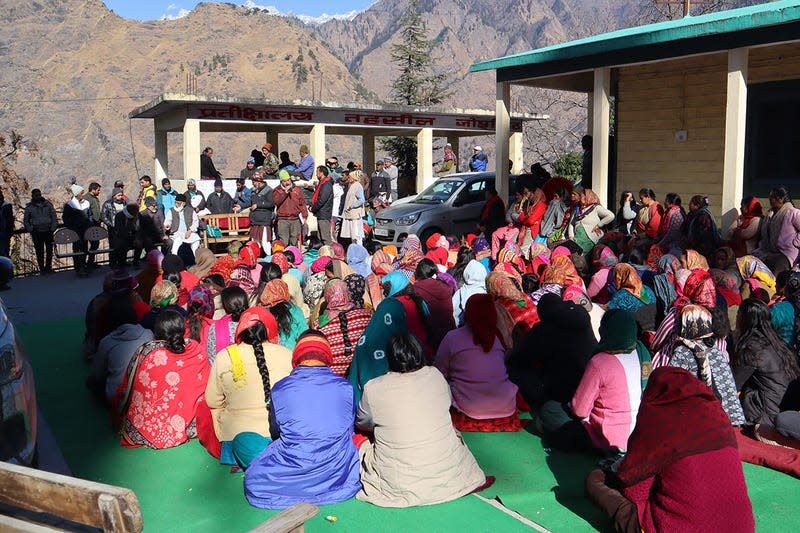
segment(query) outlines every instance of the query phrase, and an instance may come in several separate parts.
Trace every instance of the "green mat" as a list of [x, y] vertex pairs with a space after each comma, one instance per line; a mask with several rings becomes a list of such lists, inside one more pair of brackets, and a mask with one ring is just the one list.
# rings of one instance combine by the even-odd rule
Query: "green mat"
[[[19, 327], [34, 366], [40, 405], [75, 476], [134, 489], [141, 504], [146, 531], [247, 531], [277, 513], [250, 507], [243, 495], [241, 473], [232, 474], [208, 455], [197, 441], [169, 450], [124, 449], [112, 434], [107, 410], [92, 399], [84, 385], [87, 367], [81, 360], [79, 347], [83, 329], [81, 319], [26, 324]], [[496, 476], [497, 482], [480, 496], [498, 500], [508, 508], [554, 532], [611, 531], [609, 521], [583, 497], [583, 479], [597, 462], [591, 457], [546, 451], [539, 438], [524, 431], [516, 433], [464, 433], [464, 437], [485, 473]], [[308, 531], [503, 531], [531, 530], [521, 522], [472, 495], [447, 504], [409, 509], [384, 509], [354, 500], [322, 508], [321, 513], [307, 524]], [[795, 491], [800, 489], [800, 481], [772, 470], [746, 464], [744, 469], [759, 531], [800, 531], [800, 511], [796, 507]], [[336, 516], [336, 522], [325, 521], [328, 515]]]

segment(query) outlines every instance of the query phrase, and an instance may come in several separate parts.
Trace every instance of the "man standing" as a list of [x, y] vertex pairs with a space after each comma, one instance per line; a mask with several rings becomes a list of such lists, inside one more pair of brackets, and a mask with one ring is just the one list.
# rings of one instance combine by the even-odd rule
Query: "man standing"
[[206, 147], [203, 151], [200, 157], [200, 175], [201, 179], [222, 179], [221, 173], [216, 169], [212, 159], [214, 151], [211, 147]]
[[347, 187], [342, 204], [342, 213], [343, 219], [341, 233], [341, 238], [350, 239], [352, 243], [361, 244], [364, 237], [364, 231], [363, 222], [365, 200], [363, 188], [351, 175], [347, 175]]
[[307, 145], [301, 145], [300, 150], [299, 148], [300, 159], [295, 172], [298, 177], [307, 181], [311, 180], [314, 174], [315, 168], [314, 158], [311, 156]]
[[124, 188], [125, 186], [123, 181], [121, 180], [115, 180], [113, 188], [118, 188], [122, 190], [123, 190], [123, 199], [127, 205], [128, 200], [128, 196], [124, 193]]
[[55, 210], [51, 202], [42, 197], [40, 189], [33, 189], [31, 201], [25, 208], [23, 218], [23, 225], [32, 238], [40, 273], [52, 273], [53, 241], [53, 234], [57, 227], [57, 219]]
[[279, 171], [280, 186], [273, 191], [273, 199], [276, 209], [278, 238], [288, 245], [299, 245], [301, 236], [302, 226], [301, 215], [305, 220], [308, 216], [308, 211], [300, 188], [295, 186], [287, 171]]
[[211, 214], [225, 214], [233, 212], [233, 199], [227, 192], [223, 190], [223, 184], [221, 178], [214, 181], [214, 191], [209, 196], [206, 201], [206, 206]]
[[333, 180], [329, 173], [328, 167], [324, 166], [318, 166], [317, 173], [318, 183], [312, 197], [310, 210], [316, 216], [317, 220], [319, 236], [325, 246], [333, 243], [332, 217], [333, 211]]
[[167, 234], [171, 240], [171, 253], [177, 255], [180, 246], [185, 243], [190, 244], [193, 252], [196, 251], [200, 244], [200, 237], [198, 233], [199, 218], [195, 214], [193, 209], [186, 204], [186, 198], [184, 194], [177, 194], [175, 205], [165, 216], [165, 227]]
[[10, 257], [10, 243], [14, 230], [14, 223], [13, 208], [11, 204], [6, 202], [2, 191], [0, 191], [0, 256], [6, 257]]
[[77, 234], [79, 240], [73, 244], [73, 253], [78, 254], [73, 257], [74, 269], [79, 277], [88, 277], [88, 273], [86, 269], [86, 261], [88, 253], [88, 247], [87, 242], [84, 238], [85, 231], [91, 226], [91, 205], [84, 197], [85, 192], [82, 186], [74, 184], [69, 187], [73, 196], [71, 200], [66, 203], [63, 209], [62, 218], [65, 226], [73, 231]]
[[277, 156], [271, 152], [272, 148], [272, 143], [265, 143], [262, 147], [262, 153], [264, 156], [264, 160], [262, 164], [265, 174], [265, 179], [275, 179], [280, 168], [280, 162]]
[[271, 250], [270, 244], [272, 240], [272, 224], [275, 205], [273, 199], [273, 190], [266, 183], [262, 171], [257, 171], [253, 178], [253, 189], [250, 195], [250, 236], [252, 240], [260, 244], [265, 252], [269, 254]]
[[118, 213], [125, 209], [126, 205], [124, 198], [124, 192], [118, 188], [114, 188], [112, 192], [112, 196], [103, 204], [101, 212], [101, 221], [106, 225], [110, 235], [114, 226], [115, 218]]
[[162, 213], [167, 213], [175, 204], [175, 200], [177, 193], [171, 186], [171, 182], [167, 177], [162, 180], [162, 188], [157, 193], [157, 202]]
[[395, 201], [398, 197], [398, 177], [399, 173], [398, 168], [393, 163], [393, 158], [388, 156], [384, 158], [384, 171], [389, 175], [391, 182], [391, 186], [390, 201]]
[[133, 249], [133, 266], [138, 268], [143, 246], [140, 228], [139, 210], [137, 204], [129, 204], [120, 212], [116, 214], [114, 224], [112, 231], [114, 235], [114, 242], [111, 263], [111, 268], [124, 268], [126, 263], [127, 255], [128, 251]]
[[[234, 207], [233, 208], [235, 212], [239, 212], [248, 208], [252, 205], [251, 198], [251, 189], [246, 187], [244, 178], [239, 178], [236, 182], [236, 192], [233, 198]], [[255, 173], [252, 180], [255, 180]]]
[[142, 242], [142, 247], [148, 252], [156, 247], [156, 244], [165, 242], [165, 222], [164, 215], [159, 211], [155, 198], [148, 198], [145, 200], [146, 208], [139, 211], [139, 233], [138, 240]]
[[[90, 205], [90, 226], [101, 226], [101, 205], [99, 199], [101, 188], [100, 184], [96, 182], [92, 182], [89, 186], [89, 190], [86, 199]], [[95, 254], [89, 253], [87, 260], [87, 267], [93, 269], [96, 267], [95, 258]], [[99, 241], [89, 241], [89, 251], [92, 252], [99, 248]]]
[[470, 171], [475, 172], [485, 172], [487, 167], [488, 162], [488, 158], [483, 151], [481, 146], [477, 145], [473, 148], [473, 154], [470, 159], [469, 165]]
[[138, 203], [140, 207], [140, 212], [146, 209], [145, 201], [148, 197], [156, 199], [156, 187], [152, 184], [152, 180], [150, 176], [144, 174], [139, 180], [140, 188], [140, 192], [138, 198]]
[[240, 179], [251, 179], [255, 171], [255, 157], [249, 157], [246, 163], [246, 167], [240, 171]]
[[389, 175], [385, 170], [383, 161], [376, 161], [376, 169], [373, 173], [370, 179], [370, 184], [369, 199], [374, 202], [376, 200], [381, 203], [386, 203], [390, 200], [391, 190], [391, 179]]

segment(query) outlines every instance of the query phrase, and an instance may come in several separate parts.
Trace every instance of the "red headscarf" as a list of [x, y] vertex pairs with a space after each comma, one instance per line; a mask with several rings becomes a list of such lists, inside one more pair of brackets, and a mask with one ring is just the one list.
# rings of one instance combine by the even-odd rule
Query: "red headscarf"
[[737, 229], [737, 231], [747, 228], [755, 217], [763, 217], [763, 209], [758, 199], [753, 197], [750, 202], [742, 211], [742, 222]]
[[267, 331], [268, 342], [277, 344], [279, 341], [278, 326], [275, 318], [266, 308], [259, 306], [255, 306], [248, 309], [242, 313], [234, 335], [236, 342], [241, 342], [239, 337], [242, 332], [259, 322], [263, 324]]
[[302, 334], [298, 339], [292, 355], [292, 366], [296, 367], [306, 360], [315, 360], [323, 363], [327, 366], [331, 365], [333, 361], [332, 352], [328, 340], [320, 331], [310, 330]]
[[617, 475], [624, 486], [629, 486], [655, 475], [681, 458], [727, 447], [736, 447], [736, 440], [730, 420], [711, 388], [688, 371], [674, 367], [664, 366], [653, 371], [648, 381], [637, 416], [636, 426], [628, 441], [628, 452], [619, 467]]
[[282, 252], [278, 252], [273, 254], [269, 261], [279, 266], [281, 270], [282, 276], [288, 273], [290, 266], [287, 258]]
[[716, 304], [716, 287], [713, 279], [709, 273], [704, 270], [698, 269], [693, 271], [686, 281], [684, 286], [682, 295], [677, 299], [674, 305], [679, 311], [686, 305], [690, 303], [701, 305], [707, 308], [713, 308]]
[[287, 302], [291, 300], [289, 289], [286, 283], [279, 279], [273, 279], [265, 285], [259, 300], [262, 305], [268, 308], [272, 307], [280, 303]]
[[474, 294], [468, 300], [466, 305], [464, 319], [470, 330], [472, 331], [475, 344], [481, 346], [484, 351], [488, 353], [492, 348], [497, 337], [497, 314], [492, 296], [485, 294]]

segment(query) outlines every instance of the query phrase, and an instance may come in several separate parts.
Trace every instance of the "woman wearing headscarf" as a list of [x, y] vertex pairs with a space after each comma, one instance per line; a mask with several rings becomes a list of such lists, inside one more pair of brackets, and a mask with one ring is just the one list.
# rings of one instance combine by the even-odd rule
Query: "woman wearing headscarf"
[[671, 254], [666, 254], [658, 260], [656, 273], [652, 279], [653, 292], [656, 298], [656, 324], [660, 324], [678, 296], [675, 286], [675, 275], [681, 267], [680, 260], [675, 256]]
[[147, 253], [145, 260], [145, 267], [135, 276], [138, 283], [137, 292], [143, 301], [149, 301], [152, 289], [162, 274], [161, 266], [164, 256], [161, 251], [154, 249]]
[[366, 384], [358, 409], [356, 424], [360, 430], [374, 433], [373, 439], [362, 444], [360, 448], [362, 489], [357, 495], [357, 499], [384, 507], [405, 507], [437, 504], [456, 499], [489, 484], [486, 477], [451, 422], [450, 411], [451, 402], [449, 386], [438, 369], [426, 365], [422, 347], [413, 335], [402, 333], [389, 337], [386, 356], [388, 372]]
[[347, 248], [347, 263], [355, 273], [359, 274], [365, 278], [371, 273], [371, 270], [369, 262], [370, 258], [367, 249], [361, 245], [353, 243]]
[[453, 316], [456, 325], [460, 327], [464, 325], [464, 315], [466, 308], [466, 304], [471, 296], [475, 294], [486, 294], [486, 281], [487, 273], [485, 268], [478, 261], [470, 260], [464, 269], [462, 274], [463, 284], [454, 294], [452, 298]]
[[580, 186], [576, 186], [571, 193], [572, 206], [572, 213], [564, 237], [577, 243], [585, 254], [589, 253], [603, 235], [603, 227], [614, 221], [616, 215], [601, 205], [598, 196], [590, 189], [585, 189]]
[[434, 233], [426, 241], [427, 252], [425, 254], [425, 258], [432, 260], [435, 264], [440, 265], [446, 268], [448, 264], [449, 256], [449, 244], [446, 237], [438, 233]]
[[619, 260], [610, 247], [604, 244], [598, 244], [593, 248], [591, 258], [592, 276], [587, 289], [587, 293], [592, 300], [601, 304], [606, 304], [611, 298], [608, 288], [610, 282], [613, 282], [612, 273]]
[[171, 276], [176, 274], [180, 276], [180, 285], [178, 286], [179, 292], [178, 305], [185, 306], [188, 301], [188, 294], [190, 290], [200, 284], [200, 280], [190, 272], [186, 270], [184, 262], [179, 256], [172, 254], [166, 254], [161, 264], [162, 276], [156, 279], [157, 283], [163, 279], [175, 279]]
[[747, 196], [742, 199], [740, 206], [741, 215], [730, 225], [728, 232], [731, 246], [737, 257], [751, 254], [759, 245], [761, 234], [760, 228], [763, 217], [763, 209], [761, 204], [757, 197], [753, 196]]
[[323, 256], [312, 263], [310, 270], [311, 274], [309, 275], [303, 288], [303, 293], [304, 301], [311, 311], [310, 314], [310, 321], [315, 320], [319, 315], [318, 305], [321, 299], [324, 290], [328, 282], [328, 277], [325, 270], [326, 267], [331, 261], [330, 257]]
[[289, 350], [278, 344], [277, 321], [264, 307], [256, 306], [242, 313], [235, 332], [235, 343], [222, 350], [216, 355], [205, 391], [205, 397], [213, 423], [213, 435], [200, 435], [200, 440], [213, 456], [219, 458], [222, 464], [236, 465], [233, 449], [233, 440], [236, 435], [245, 432], [253, 432], [266, 438], [270, 437], [270, 424], [267, 407], [271, 402], [271, 390], [276, 383], [290, 374], [292, 354]]
[[185, 326], [184, 317], [173, 310], [166, 310], [156, 318], [154, 329], [154, 341], [144, 344], [133, 357], [112, 401], [112, 412], [120, 429], [120, 440], [124, 447], [146, 447], [160, 449], [177, 446], [196, 436], [195, 419], [198, 405], [202, 400], [210, 369], [204, 349], [194, 340], [184, 338]]
[[388, 348], [388, 339], [396, 333], [409, 332], [417, 338], [423, 346], [427, 360], [432, 360], [435, 353], [429, 343], [429, 312], [423, 300], [415, 293], [406, 276], [399, 272], [392, 272], [384, 277], [384, 299], [376, 309], [364, 333], [358, 342], [348, 375], [348, 379], [353, 386], [357, 401], [360, 400], [364, 385], [371, 380], [385, 374], [388, 370], [386, 355]]
[[151, 310], [145, 313], [140, 323], [145, 328], [150, 330], [154, 329], [157, 317], [164, 311], [171, 310], [178, 312], [182, 316], [186, 317], [186, 310], [178, 305], [178, 289], [171, 281], [164, 280], [157, 283], [153, 286], [149, 300], [151, 306]]
[[586, 480], [586, 488], [591, 500], [613, 520], [616, 531], [628, 533], [680, 531], [717, 531], [753, 533], [755, 525], [734, 433], [728, 417], [714, 394], [705, 384], [683, 369], [665, 367], [653, 371], [641, 402], [635, 428], [628, 441], [628, 451], [615, 473], [604, 474], [602, 470], [594, 470]]
[[506, 348], [510, 349], [515, 343], [515, 339], [527, 334], [531, 327], [539, 321], [539, 317], [536, 306], [528, 295], [524, 294], [508, 274], [497, 272], [491, 272], [486, 279], [487, 293], [494, 299], [498, 318], [498, 329], [501, 341]]
[[528, 404], [536, 414], [535, 418], [542, 421], [544, 427], [551, 427], [548, 421], [554, 418], [560, 420], [562, 405], [570, 401], [577, 387], [589, 359], [596, 349], [597, 342], [588, 313], [581, 307], [570, 302], [563, 301], [559, 295], [544, 294], [539, 302], [538, 309], [540, 320], [518, 344], [508, 352], [507, 363], [510, 379], [516, 384]]
[[740, 392], [740, 398], [747, 424], [765, 424], [771, 426], [775, 425], [775, 416], [782, 410], [799, 409], [800, 405], [787, 405], [791, 399], [794, 404], [797, 399], [789, 398], [786, 393], [791, 383], [800, 376], [796, 353], [781, 340], [771, 324], [769, 308], [765, 303], [754, 298], [747, 298], [740, 307], [737, 322], [737, 329], [739, 336], [733, 351], [732, 364], [736, 385]]
[[488, 273], [490, 271], [491, 251], [490, 246], [484, 237], [476, 237], [471, 245], [475, 256], [475, 260], [481, 263], [486, 269]]
[[[609, 310], [603, 317], [600, 328], [601, 338], [595, 354], [589, 361], [571, 402], [572, 413], [580, 420], [588, 440], [581, 438], [580, 432], [573, 428], [559, 429], [552, 440], [554, 446], [569, 449], [582, 443], [602, 451], [625, 451], [628, 447], [628, 439], [634, 427], [641, 396], [651, 370], [650, 354], [637, 337], [637, 324], [632, 314], [624, 310]], [[574, 442], [565, 442], [563, 437], [570, 437]]]
[[300, 250], [297, 246], [288, 246], [284, 251], [285, 255], [287, 255], [287, 260], [291, 255], [290, 267], [298, 270], [302, 274], [304, 274], [308, 267], [308, 265], [304, 263], [304, 259], [302, 254]]
[[568, 193], [566, 189], [558, 188], [553, 192], [540, 224], [539, 233], [535, 238], [536, 242], [546, 243], [553, 234], [561, 230], [567, 211], [567, 207], [566, 202], [568, 198]]
[[355, 409], [352, 387], [342, 378], [332, 373], [329, 367], [332, 357], [329, 343], [319, 331], [309, 330], [298, 339], [292, 355], [292, 369], [291, 374], [271, 387], [270, 418], [270, 430], [273, 440], [249, 432], [241, 433], [234, 438], [233, 450], [238, 462], [246, 468], [244, 483], [245, 496], [250, 504], [258, 508], [281, 509], [303, 502], [319, 505], [338, 503], [351, 498], [360, 490], [358, 450], [353, 442]]
[[674, 367], [682, 368], [692, 373], [709, 386], [720, 400], [733, 425], [741, 426], [745, 421], [731, 369], [724, 354], [716, 348], [711, 313], [703, 307], [691, 304], [685, 306], [681, 312], [677, 343], [668, 364]]
[[282, 274], [281, 280], [285, 283], [288, 289], [292, 303], [298, 307], [305, 318], [310, 315], [310, 310], [305, 303], [303, 295], [303, 291], [299, 281], [296, 277], [289, 272], [290, 266], [287, 258], [283, 253], [279, 252], [272, 255], [269, 261], [276, 264], [280, 267]]
[[625, 263], [619, 263], [614, 267], [613, 274], [613, 282], [616, 292], [608, 304], [608, 310], [621, 309], [634, 313], [646, 306], [655, 304], [655, 296], [652, 290], [648, 287], [643, 285], [640, 277], [636, 270], [632, 265]]
[[366, 279], [367, 289], [369, 296], [369, 300], [372, 302], [373, 308], [377, 307], [383, 298], [382, 281], [383, 277], [394, 270], [391, 257], [384, 250], [378, 250], [373, 255], [371, 261], [371, 267], [372, 273], [368, 275]]
[[718, 293], [724, 298], [726, 303], [729, 308], [733, 306], [738, 306], [742, 300], [740, 291], [741, 289], [741, 278], [738, 272], [711, 268], [709, 272], [715, 283]]
[[785, 300], [774, 304], [770, 307], [771, 321], [772, 325], [778, 335], [791, 348], [794, 344], [795, 310], [791, 302]]
[[190, 268], [188, 270], [199, 279], [205, 278], [210, 272], [216, 262], [216, 258], [213, 252], [209, 249], [203, 246], [199, 247], [195, 253], [195, 264]]
[[241, 316], [249, 306], [249, 300], [244, 290], [239, 287], [234, 286], [223, 289], [221, 293], [221, 304], [225, 314], [221, 317], [215, 320], [213, 324], [209, 329], [206, 347], [210, 363], [213, 363], [215, 357], [221, 350], [234, 343], [235, 339], [235, 331]]
[[674, 350], [677, 338], [676, 333], [677, 325], [680, 321], [680, 313], [684, 306], [691, 303], [710, 309], [716, 305], [716, 290], [713, 279], [707, 271], [699, 269], [687, 274], [685, 284], [681, 285], [682, 274], [688, 271], [682, 270], [676, 274], [676, 288], [679, 296], [659, 326], [651, 344], [651, 350], [654, 354], [653, 361], [653, 369], [667, 364]]
[[429, 312], [429, 326], [431, 334], [429, 341], [432, 348], [436, 350], [447, 333], [456, 327], [453, 315], [453, 291], [447, 283], [438, 278], [439, 271], [435, 264], [429, 259], [423, 259], [416, 268], [415, 276], [414, 291], [427, 305]]
[[324, 296], [326, 307], [324, 312], [313, 326], [324, 334], [330, 344], [332, 355], [331, 371], [337, 375], [345, 377], [349, 369], [359, 340], [366, 329], [372, 316], [372, 312], [354, 305], [351, 299], [351, 295], [344, 281], [335, 280], [325, 289]]
[[744, 283], [742, 290], [742, 295], [745, 299], [760, 289], [766, 292], [770, 298], [775, 292], [776, 288], [776, 280], [774, 275], [770, 269], [761, 260], [754, 256], [748, 255], [735, 260]]
[[351, 301], [356, 308], [362, 309], [373, 310], [373, 306], [368, 294], [366, 292], [366, 281], [364, 277], [356, 273], [354, 273], [347, 276], [342, 280], [345, 284], [350, 294]]
[[516, 416], [516, 402], [517, 386], [510, 382], [504, 361], [505, 351], [497, 335], [497, 315], [492, 298], [485, 294], [475, 294], [467, 301], [464, 326], [449, 332], [445, 337], [438, 349], [434, 364], [446, 379], [451, 389], [452, 401], [452, 417], [454, 426], [460, 431], [518, 431], [523, 426]]
[[518, 220], [522, 228], [518, 240], [518, 244], [524, 249], [528, 248], [535, 238], [539, 236], [540, 231], [543, 218], [548, 208], [548, 203], [544, 193], [540, 188], [536, 188], [535, 190], [529, 193], [526, 204], [520, 213]]
[[259, 298], [259, 303], [268, 309], [276, 319], [278, 325], [280, 344], [289, 349], [293, 349], [301, 333], [308, 329], [308, 324], [300, 308], [292, 302], [287, 284], [281, 279], [273, 279], [267, 283]]
[[573, 285], [577, 285], [584, 289], [585, 286], [583, 280], [579, 275], [572, 261], [569, 256], [559, 256], [551, 257], [551, 263], [544, 271], [541, 280], [541, 285], [558, 285], [564, 288]]

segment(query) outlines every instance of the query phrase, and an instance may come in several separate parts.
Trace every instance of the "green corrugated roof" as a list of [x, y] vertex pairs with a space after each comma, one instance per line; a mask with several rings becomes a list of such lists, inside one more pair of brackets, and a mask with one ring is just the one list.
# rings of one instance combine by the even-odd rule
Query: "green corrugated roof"
[[680, 19], [624, 29], [477, 63], [471, 65], [470, 72], [475, 72], [538, 64], [571, 59], [602, 53], [624, 50], [641, 46], [667, 44], [676, 41], [745, 30], [750, 30], [800, 21], [800, 2], [796, 0], [782, 0], [754, 6], [712, 13], [699, 16], [690, 16]]

